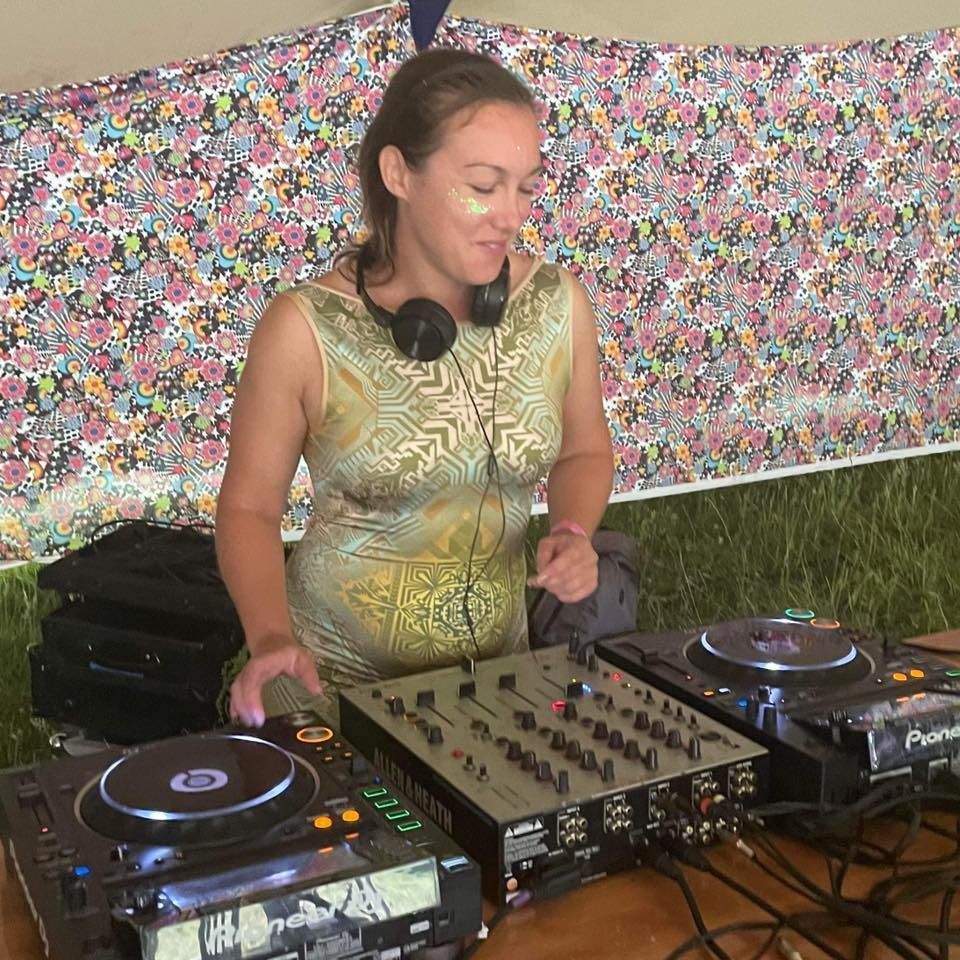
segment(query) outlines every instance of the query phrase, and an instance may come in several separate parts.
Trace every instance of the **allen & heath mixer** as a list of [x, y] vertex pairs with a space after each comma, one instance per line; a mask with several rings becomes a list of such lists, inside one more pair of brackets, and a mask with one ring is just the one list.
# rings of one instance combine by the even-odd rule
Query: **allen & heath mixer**
[[676, 701], [651, 684], [639, 682], [591, 654], [556, 648], [486, 660], [340, 691], [341, 722], [344, 733], [391, 780], [481, 864], [485, 896], [502, 904], [523, 889], [544, 897], [636, 863], [636, 848], [644, 837], [676, 836], [690, 843], [707, 844], [726, 831], [737, 833], [743, 806], [763, 802], [767, 795], [768, 757], [766, 749]]

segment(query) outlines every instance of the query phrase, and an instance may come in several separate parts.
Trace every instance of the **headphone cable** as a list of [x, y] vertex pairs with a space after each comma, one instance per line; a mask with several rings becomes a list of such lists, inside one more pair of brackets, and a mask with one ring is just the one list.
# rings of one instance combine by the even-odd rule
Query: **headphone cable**
[[[451, 347], [450, 354], [456, 365], [475, 413], [480, 429], [489, 452], [487, 457], [486, 478], [479, 503], [476, 522], [469, 551], [462, 603], [462, 613], [478, 658], [482, 658], [470, 606], [470, 598], [476, 582], [483, 576], [503, 540], [506, 525], [502, 486], [499, 465], [495, 452], [496, 428], [496, 405], [499, 382], [499, 357], [495, 325], [491, 329], [494, 354], [494, 385], [492, 405], [491, 432], [487, 432], [464, 370], [455, 352]], [[476, 577], [473, 576], [473, 561], [481, 525], [483, 507], [494, 475], [496, 477], [501, 519], [501, 528], [497, 540]]]

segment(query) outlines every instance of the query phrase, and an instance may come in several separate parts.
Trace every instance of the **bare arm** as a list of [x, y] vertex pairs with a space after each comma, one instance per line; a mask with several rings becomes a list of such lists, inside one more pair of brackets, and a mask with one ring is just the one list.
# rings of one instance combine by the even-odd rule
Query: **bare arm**
[[321, 374], [319, 352], [305, 321], [290, 298], [280, 297], [265, 311], [251, 339], [232, 414], [229, 457], [217, 505], [216, 542], [218, 560], [224, 580], [239, 613], [251, 659], [231, 691], [231, 712], [241, 720], [258, 725], [263, 719], [260, 686], [281, 672], [297, 676], [310, 688], [319, 689], [313, 664], [292, 638], [284, 577], [284, 560], [280, 524], [308, 427], [307, 411]]
[[612, 487], [613, 459], [609, 428], [602, 405], [595, 319], [591, 304], [579, 283], [573, 280], [573, 370], [563, 409], [563, 435], [559, 455], [548, 477], [548, 506], [551, 525], [563, 521], [584, 528], [587, 538], [564, 530], [540, 539], [537, 559], [538, 573], [533, 582], [550, 590], [565, 602], [571, 602], [593, 593], [597, 584], [597, 558], [589, 540], [604, 514]]

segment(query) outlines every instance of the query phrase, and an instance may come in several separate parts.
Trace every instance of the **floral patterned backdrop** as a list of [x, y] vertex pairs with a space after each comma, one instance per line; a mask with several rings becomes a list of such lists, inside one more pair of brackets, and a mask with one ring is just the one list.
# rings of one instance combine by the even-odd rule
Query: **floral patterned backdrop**
[[[574, 270], [589, 290], [597, 308], [604, 393], [616, 450], [616, 494], [631, 497], [670, 486], [889, 454], [913, 447], [956, 447], [960, 366], [960, 31], [946, 30], [882, 41], [778, 48], [682, 47], [598, 40], [447, 17], [437, 42], [486, 50], [525, 78], [542, 102], [547, 177], [520, 244]], [[0, 97], [0, 560], [50, 556], [85, 542], [98, 525], [118, 517], [212, 520], [226, 453], [230, 406], [252, 326], [272, 294], [321, 270], [358, 223], [358, 190], [351, 159], [388, 76], [413, 49], [405, 7], [397, 6], [204, 58], [83, 85]], [[309, 483], [302, 471], [294, 483], [287, 525], [296, 529], [310, 513]]]

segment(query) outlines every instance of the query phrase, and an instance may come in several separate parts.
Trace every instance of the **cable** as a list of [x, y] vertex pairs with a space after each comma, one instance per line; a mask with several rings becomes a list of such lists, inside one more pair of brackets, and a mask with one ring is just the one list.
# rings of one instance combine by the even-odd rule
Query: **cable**
[[802, 927], [789, 916], [749, 889], [715, 867], [698, 848], [680, 843], [675, 843], [667, 848], [676, 856], [691, 866], [709, 874], [778, 920], [778, 927], [787, 926], [794, 930], [835, 960], [847, 960], [843, 956], [806, 928]]
[[714, 930], [696, 934], [683, 943], [666, 956], [663, 960], [678, 960], [693, 949], [703, 946], [709, 949], [712, 944], [721, 937], [733, 932], [747, 932], [755, 930], [768, 930], [776, 928], [776, 924], [771, 921], [755, 921], [753, 922], [740, 922], [725, 925]]
[[[494, 360], [494, 385], [492, 403], [491, 430], [488, 434], [465, 372], [454, 350], [449, 351], [459, 372], [488, 450], [486, 470], [486, 479], [481, 495], [473, 534], [468, 554], [467, 565], [461, 609], [472, 642], [478, 658], [482, 658], [470, 605], [470, 598], [476, 582], [484, 575], [493, 557], [499, 549], [505, 534], [506, 523], [505, 510], [499, 464], [495, 451], [496, 433], [496, 408], [499, 383], [499, 353], [497, 343], [496, 326], [491, 328]], [[500, 533], [478, 574], [473, 577], [473, 563], [482, 520], [483, 507], [494, 475], [496, 477], [501, 523]]]
[[731, 960], [728, 954], [712, 940], [694, 895], [682, 871], [667, 851], [648, 838], [642, 838], [635, 848], [638, 862], [650, 867], [673, 881], [680, 889], [695, 925], [706, 947], [720, 960]]

